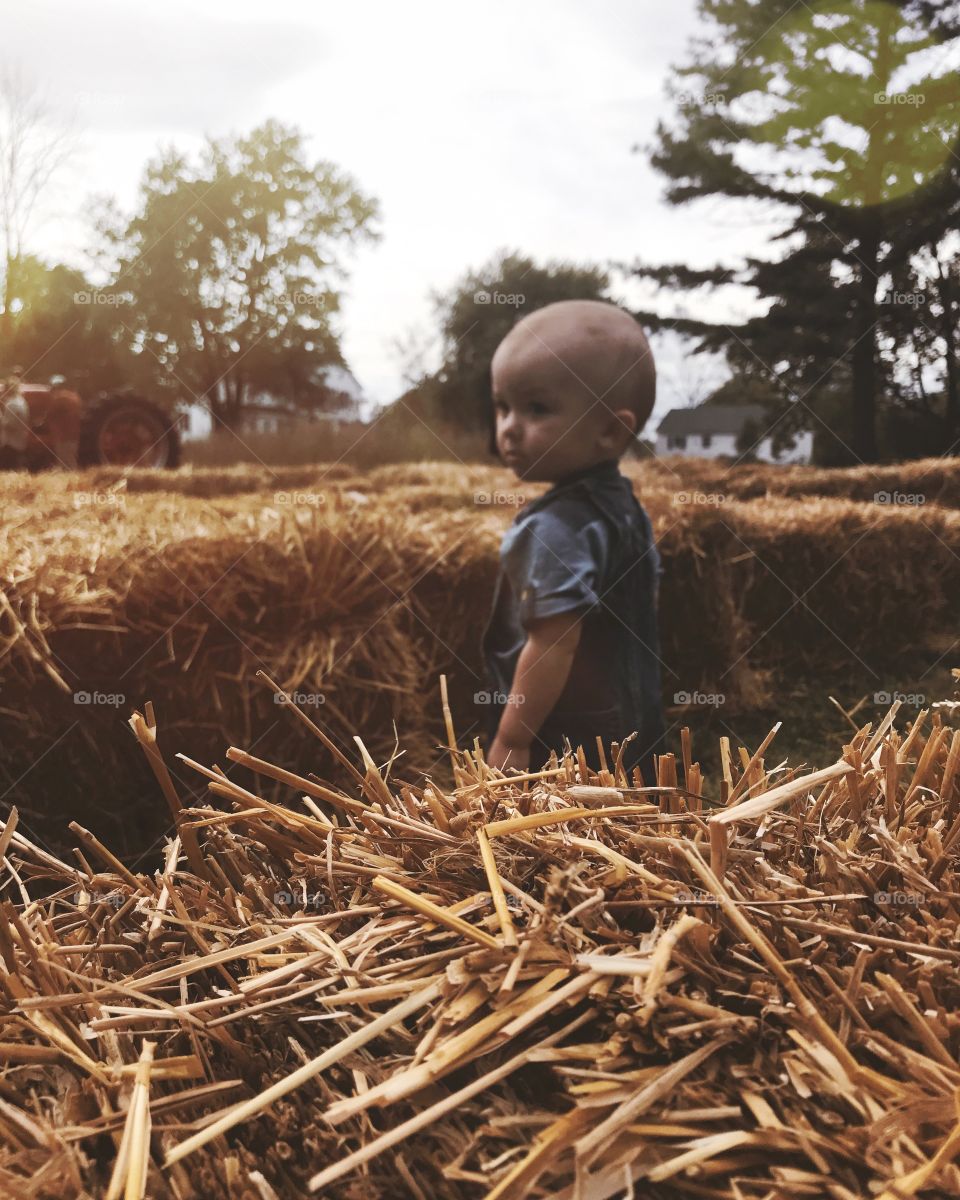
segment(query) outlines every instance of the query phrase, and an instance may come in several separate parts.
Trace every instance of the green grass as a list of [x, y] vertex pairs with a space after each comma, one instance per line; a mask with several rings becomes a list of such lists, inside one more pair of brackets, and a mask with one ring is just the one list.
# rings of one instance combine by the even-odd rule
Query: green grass
[[685, 725], [691, 729], [693, 760], [699, 761], [707, 779], [706, 794], [716, 796], [720, 771], [719, 737], [729, 736], [735, 763], [739, 763], [738, 746], [743, 745], [751, 756], [778, 721], [782, 724], [763, 758], [766, 769], [786, 761], [790, 767], [817, 769], [836, 761], [855, 729], [829, 697], [850, 714], [857, 728], [869, 722], [878, 723], [890, 705], [873, 701], [875, 694], [885, 692], [924, 697], [918, 704], [904, 702], [897, 713], [897, 725], [902, 731], [920, 711], [936, 701], [954, 699], [957, 685], [950, 670], [960, 666], [960, 640], [950, 650], [950, 639], [933, 641], [920, 649], [912, 646], [899, 668], [879, 679], [866, 668], [851, 671], [848, 666], [831, 675], [828, 671], [813, 678], [799, 676], [778, 681], [769, 704], [738, 713], [722, 708], [667, 709], [668, 746], [681, 760], [680, 729]]

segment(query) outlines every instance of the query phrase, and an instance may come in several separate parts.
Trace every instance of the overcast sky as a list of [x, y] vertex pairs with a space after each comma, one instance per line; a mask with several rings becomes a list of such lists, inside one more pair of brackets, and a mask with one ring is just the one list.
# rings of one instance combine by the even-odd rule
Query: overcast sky
[[[80, 134], [77, 158], [55, 213], [35, 231], [33, 249], [77, 262], [85, 232], [77, 217], [89, 192], [110, 192], [129, 208], [144, 164], [162, 142], [194, 150], [206, 136], [248, 131], [269, 116], [298, 124], [309, 136], [312, 155], [334, 161], [382, 204], [382, 240], [355, 252], [341, 322], [346, 358], [370, 398], [385, 403], [401, 392], [400, 360], [391, 343], [411, 328], [433, 330], [430, 289], [448, 289], [467, 268], [479, 266], [502, 246], [534, 257], [603, 264], [636, 259], [731, 265], [764, 246], [767, 231], [752, 216], [712, 201], [673, 210], [662, 201], [663, 181], [631, 146], [649, 143], [658, 117], [669, 111], [663, 88], [669, 65], [681, 60], [695, 24], [695, 0], [525, 0], [487, 0], [482, 5], [435, 0], [355, 0], [347, 5], [314, 0], [190, 0], [149, 7], [123, 0], [0, 0], [1, 58], [24, 67], [62, 112], [72, 114]], [[704, 368], [686, 363], [674, 345], [660, 347], [660, 411], [704, 388]], [[744, 313], [745, 298], [727, 294], [713, 303], [710, 314], [734, 320]]]

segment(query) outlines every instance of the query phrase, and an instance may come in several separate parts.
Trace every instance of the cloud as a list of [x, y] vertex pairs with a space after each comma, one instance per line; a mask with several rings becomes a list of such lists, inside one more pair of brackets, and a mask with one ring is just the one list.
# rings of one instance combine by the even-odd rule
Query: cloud
[[181, 2], [155, 8], [108, 0], [95, 6], [62, 4], [51, 0], [37, 0], [5, 18], [3, 60], [19, 65], [41, 85], [51, 104], [85, 130], [106, 133], [130, 132], [160, 134], [166, 139], [180, 132], [208, 131], [214, 134], [251, 125], [260, 120], [269, 88], [323, 62], [324, 40], [316, 26], [291, 21], [255, 19], [239, 21], [226, 7], [219, 18]]
[[[167, 0], [162, 8], [115, 0], [68, 4], [60, 0], [0, 0], [4, 38], [0, 58], [20, 61], [65, 112], [75, 112], [84, 143], [67, 195], [78, 213], [87, 192], [110, 193], [129, 211], [145, 164], [163, 142], [195, 154], [204, 136], [246, 132], [270, 116], [300, 126], [308, 136], [309, 153], [336, 163], [382, 203], [384, 241], [344, 257], [351, 268], [341, 321], [345, 356], [371, 398], [390, 401], [402, 387], [391, 342], [411, 324], [436, 329], [429, 291], [445, 289], [504, 245], [538, 259], [597, 263], [684, 260], [695, 266], [735, 262], [763, 247], [767, 233], [754, 214], [740, 225], [727, 224], [725, 201], [671, 210], [662, 200], [663, 180], [631, 146], [651, 140], [656, 120], [669, 109], [662, 86], [669, 63], [682, 58], [686, 39], [696, 28], [696, 0], [610, 0], [593, 7], [576, 0], [487, 0], [453, 5], [447, 0], [358, 0], [347, 6], [300, 0]], [[35, 249], [75, 262], [90, 238], [80, 221], [60, 214], [37, 231]], [[661, 349], [664, 403], [673, 396], [669, 376], [683, 383], [690, 367], [669, 340]], [[703, 301], [704, 316], [727, 320], [731, 300]]]

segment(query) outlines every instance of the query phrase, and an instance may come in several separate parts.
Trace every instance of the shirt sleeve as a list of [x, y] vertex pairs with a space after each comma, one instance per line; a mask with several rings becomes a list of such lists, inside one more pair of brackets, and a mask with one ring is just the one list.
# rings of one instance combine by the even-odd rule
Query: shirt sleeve
[[609, 554], [610, 536], [604, 521], [600, 518], [580, 524], [547, 508], [532, 514], [520, 525], [504, 551], [503, 567], [517, 601], [519, 618], [526, 630], [531, 621], [569, 611], [588, 610], [601, 602], [599, 593]]

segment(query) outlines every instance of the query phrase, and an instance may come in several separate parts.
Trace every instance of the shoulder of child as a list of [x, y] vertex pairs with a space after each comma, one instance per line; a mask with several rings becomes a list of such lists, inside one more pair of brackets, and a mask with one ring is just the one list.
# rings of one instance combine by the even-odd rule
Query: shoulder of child
[[607, 571], [611, 554], [611, 534], [606, 522], [598, 513], [559, 500], [554, 504], [531, 511], [510, 528], [501, 548], [502, 567], [519, 594], [532, 586], [545, 592], [579, 592], [599, 583]]

